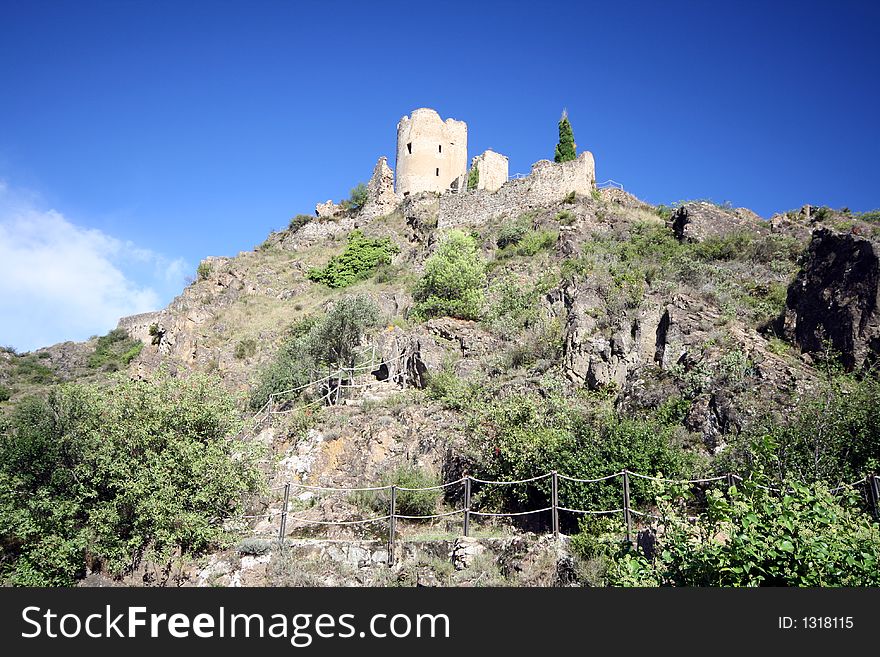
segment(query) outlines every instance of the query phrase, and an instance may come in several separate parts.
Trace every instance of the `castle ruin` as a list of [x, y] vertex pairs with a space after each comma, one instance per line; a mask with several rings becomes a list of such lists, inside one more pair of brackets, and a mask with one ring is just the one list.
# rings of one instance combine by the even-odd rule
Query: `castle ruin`
[[[510, 179], [508, 157], [489, 149], [473, 158], [469, 175], [467, 164], [467, 123], [450, 118], [443, 120], [434, 109], [419, 107], [400, 119], [397, 126], [397, 158], [393, 174], [384, 156], [379, 158], [367, 188], [368, 199], [358, 213], [358, 221], [362, 222], [394, 211], [402, 201], [421, 194], [439, 195], [438, 226], [442, 228], [458, 225], [467, 220], [478, 223], [509, 214], [517, 208], [529, 209], [556, 202], [570, 194], [588, 195], [595, 189], [595, 164], [591, 152], [584, 151], [573, 161], [557, 163], [542, 159], [534, 164], [529, 175]], [[316, 205], [316, 215], [325, 219], [336, 217], [345, 212], [344, 206], [329, 201]]]
[[402, 196], [420, 192], [443, 192], [451, 189], [462, 189], [467, 171], [467, 123], [450, 118], [444, 122], [435, 110], [428, 108], [420, 108], [413, 111], [410, 116], [401, 117], [397, 128], [396, 193]]

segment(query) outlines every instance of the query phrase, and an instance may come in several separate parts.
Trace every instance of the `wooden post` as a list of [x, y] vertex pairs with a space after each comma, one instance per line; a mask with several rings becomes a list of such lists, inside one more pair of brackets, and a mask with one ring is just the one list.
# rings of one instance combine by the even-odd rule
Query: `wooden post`
[[558, 478], [557, 471], [553, 470], [551, 478], [552, 517], [552, 529], [554, 538], [559, 538], [558, 495]]
[[871, 506], [873, 514], [876, 519], [880, 520], [880, 483], [876, 474], [870, 474], [866, 479], [867, 490], [868, 496], [868, 500]]
[[471, 479], [470, 475], [466, 475], [464, 483], [465, 483], [464, 503], [465, 507], [464, 512], [464, 521], [463, 534], [466, 538], [469, 534], [470, 517], [471, 497]]
[[389, 528], [388, 553], [388, 565], [392, 566], [394, 562], [394, 549], [396, 522], [396, 494], [397, 488], [396, 484], [391, 486]]
[[626, 528], [626, 537], [627, 543], [631, 544], [631, 530], [630, 498], [629, 479], [629, 474], [627, 470], [623, 470], [623, 496], [624, 512]]
[[286, 533], [286, 528], [289, 502], [290, 486], [290, 482], [286, 482], [284, 490], [284, 498], [279, 531], [279, 540], [280, 546], [283, 550], [284, 544], [284, 540]]
[[728, 490], [735, 485], [735, 482], [734, 477], [732, 473], [728, 473], [726, 476], [726, 482]]

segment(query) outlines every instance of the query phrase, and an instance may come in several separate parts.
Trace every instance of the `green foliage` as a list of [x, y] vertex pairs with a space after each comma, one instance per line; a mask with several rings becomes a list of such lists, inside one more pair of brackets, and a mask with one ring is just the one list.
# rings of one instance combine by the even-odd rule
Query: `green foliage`
[[557, 221], [562, 225], [568, 226], [573, 224], [575, 220], [574, 215], [570, 211], [564, 210], [566, 211], [560, 211], [556, 216]]
[[[565, 204], [574, 204], [577, 199], [577, 195], [575, 191], [571, 191], [564, 197], [562, 202]], [[593, 196], [594, 200], [599, 200], [598, 195], [598, 190], [593, 189], [592, 192], [596, 192], [596, 196]]]
[[102, 566], [113, 575], [132, 571], [145, 558], [162, 564], [176, 555], [202, 554], [225, 538], [222, 522], [239, 511], [242, 495], [257, 490], [261, 478], [252, 446], [228, 439], [238, 431], [236, 406], [218, 380], [197, 374], [185, 379], [161, 375], [151, 381], [118, 381], [112, 388], [70, 384], [52, 390], [47, 399], [28, 398], [17, 405], [0, 441], [0, 580], [8, 584], [37, 586], [70, 585], [85, 572], [86, 562]]
[[42, 363], [40, 358], [34, 353], [19, 356], [15, 361], [15, 367], [13, 375], [13, 381], [28, 384], [43, 385], [55, 382], [57, 377], [55, 371]]
[[277, 399], [296, 399], [302, 392], [288, 392], [327, 374], [328, 370], [353, 366], [355, 357], [355, 350], [361, 343], [367, 330], [376, 326], [380, 320], [378, 307], [366, 295], [341, 298], [324, 317], [303, 320], [292, 328], [273, 359], [260, 373], [258, 380], [251, 392], [250, 405], [252, 409], [257, 410], [263, 407], [274, 394]]
[[348, 199], [343, 200], [341, 204], [345, 210], [352, 212], [356, 212], [362, 209], [368, 198], [368, 191], [366, 186], [364, 183], [360, 183], [353, 188], [352, 188]]
[[[597, 411], [579, 405], [575, 400], [561, 392], [558, 385], [548, 381], [543, 387], [543, 394], [514, 394], [475, 409], [472, 424], [480, 429], [477, 440], [488, 446], [488, 454], [479, 465], [488, 479], [525, 479], [554, 470], [572, 477], [591, 479], [602, 477], [625, 468], [645, 474], [686, 474], [691, 466], [690, 458], [675, 442], [673, 425], [664, 423], [657, 417], [632, 418], [606, 410]], [[612, 509], [621, 506], [620, 480], [610, 480], [585, 485], [560, 479], [559, 504], [570, 508], [593, 509]], [[502, 505], [526, 508], [540, 508], [549, 502], [550, 484], [549, 479], [526, 485], [505, 486], [500, 501]], [[634, 504], [647, 499], [648, 488], [644, 480], [634, 480], [630, 488]]]
[[857, 219], [867, 222], [875, 223], [880, 221], [880, 209], [873, 210], [854, 214]]
[[289, 224], [288, 229], [291, 233], [295, 233], [300, 229], [307, 224], [311, 222], [316, 218], [312, 216], [304, 214], [297, 214], [290, 220]]
[[438, 316], [447, 316], [465, 319], [479, 319], [482, 315], [485, 302], [486, 263], [479, 251], [474, 238], [458, 230], [452, 230], [442, 240], [437, 250], [425, 263], [425, 272], [415, 291], [416, 304], [413, 315], [418, 318], [428, 318]]
[[89, 368], [95, 369], [102, 368], [109, 371], [116, 371], [129, 365], [133, 359], [139, 355], [143, 347], [143, 343], [139, 340], [131, 339], [125, 329], [117, 328], [98, 338], [94, 352], [89, 356], [88, 363]]
[[504, 249], [510, 246], [514, 246], [520, 242], [528, 233], [532, 228], [532, 216], [528, 214], [522, 214], [515, 220], [507, 222], [500, 228], [496, 243], [499, 249]]
[[0, 403], [7, 401], [12, 397], [13, 391], [8, 387], [4, 385], [0, 384]]
[[877, 586], [880, 582], [880, 532], [877, 525], [858, 509], [855, 497], [835, 498], [823, 485], [812, 487], [788, 481], [786, 494], [774, 494], [746, 481], [740, 486], [731, 487], [728, 496], [718, 489], [707, 492], [707, 511], [695, 521], [689, 520], [686, 507], [681, 504], [682, 491], [661, 488], [657, 495], [657, 507], [663, 519], [658, 536], [655, 559], [651, 562], [638, 552], [628, 551], [616, 557], [608, 573], [611, 584], [630, 586], [794, 586], [815, 587], [838, 586]]
[[234, 353], [234, 357], [239, 360], [247, 359], [255, 355], [257, 346], [256, 340], [252, 338], [246, 338], [239, 341], [236, 345]]
[[212, 267], [209, 263], [203, 262], [198, 265], [197, 272], [197, 276], [198, 280], [202, 281], [207, 280], [210, 276], [212, 272]]
[[399, 252], [399, 247], [392, 242], [390, 238], [368, 238], [358, 229], [349, 234], [345, 250], [340, 254], [331, 258], [327, 265], [323, 268], [313, 268], [308, 273], [308, 278], [313, 281], [323, 283], [332, 288], [339, 288], [346, 287], [356, 282], [369, 278], [378, 265], [390, 264], [393, 256]]
[[562, 162], [571, 161], [576, 159], [576, 145], [574, 141], [573, 131], [566, 112], [564, 110], [562, 116], [558, 124], [559, 134], [559, 141], [555, 149], [554, 161], [558, 163]]
[[831, 485], [855, 481], [880, 468], [880, 384], [873, 372], [861, 377], [831, 371], [823, 377], [817, 388], [795, 400], [794, 408], [781, 417], [769, 415], [759, 419], [749, 431], [745, 432], [719, 460], [718, 467], [737, 472], [759, 471], [773, 473], [778, 480], [789, 478], [807, 482], [819, 481]]
[[[395, 510], [397, 514], [413, 516], [433, 515], [441, 498], [441, 490], [403, 490], [397, 489], [395, 499]], [[437, 478], [424, 469], [412, 464], [405, 464], [383, 473], [379, 480], [379, 486], [396, 486], [411, 489], [436, 487], [439, 483]], [[359, 505], [369, 508], [378, 513], [387, 514], [390, 508], [390, 490], [362, 491], [354, 495], [354, 501]]]
[[479, 182], [479, 168], [473, 165], [468, 174], [467, 185], [467, 189], [471, 191], [477, 189]]

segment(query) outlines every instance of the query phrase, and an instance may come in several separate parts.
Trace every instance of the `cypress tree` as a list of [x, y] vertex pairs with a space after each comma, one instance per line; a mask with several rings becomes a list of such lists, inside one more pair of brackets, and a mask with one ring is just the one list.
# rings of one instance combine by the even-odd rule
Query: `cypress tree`
[[559, 142], [556, 147], [555, 152], [554, 161], [558, 163], [561, 162], [571, 161], [576, 159], [576, 144], [574, 141], [573, 131], [567, 115], [567, 111], [563, 110], [561, 118], [558, 124], [559, 132]]

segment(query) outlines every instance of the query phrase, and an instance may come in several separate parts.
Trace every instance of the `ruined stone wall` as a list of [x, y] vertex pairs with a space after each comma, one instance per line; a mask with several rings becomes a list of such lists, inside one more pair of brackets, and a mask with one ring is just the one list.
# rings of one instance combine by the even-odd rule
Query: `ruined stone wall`
[[450, 188], [451, 184], [465, 175], [467, 168], [467, 126], [465, 122], [452, 119], [442, 120], [434, 109], [420, 108], [412, 112], [411, 116], [404, 116], [397, 125], [396, 191], [399, 196], [426, 191], [442, 192]]
[[476, 168], [479, 173], [477, 188], [479, 190], [484, 189], [493, 192], [499, 189], [508, 181], [509, 173], [509, 167], [508, 158], [491, 150], [487, 150], [483, 153], [473, 158], [472, 164], [472, 168]]
[[572, 192], [582, 195], [590, 194], [595, 187], [595, 169], [593, 155], [583, 151], [576, 160], [562, 163], [554, 163], [547, 160], [542, 160], [534, 164], [530, 175], [525, 178], [509, 181], [495, 192], [482, 189], [465, 193], [442, 195], [439, 200], [438, 228], [442, 229], [460, 225], [474, 225], [488, 222], [499, 217], [512, 217], [559, 201]]
[[165, 311], [154, 311], [125, 317], [121, 318], [118, 322], [117, 328], [125, 329], [131, 338], [139, 340], [148, 345], [151, 343], [152, 338], [149, 334], [149, 329], [152, 324], [160, 325], [165, 315]]
[[377, 162], [370, 180], [367, 186], [367, 199], [359, 214], [359, 220], [364, 221], [393, 212], [399, 202], [394, 190], [394, 178], [393, 173], [387, 163], [386, 157], [382, 156]]

